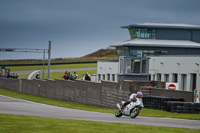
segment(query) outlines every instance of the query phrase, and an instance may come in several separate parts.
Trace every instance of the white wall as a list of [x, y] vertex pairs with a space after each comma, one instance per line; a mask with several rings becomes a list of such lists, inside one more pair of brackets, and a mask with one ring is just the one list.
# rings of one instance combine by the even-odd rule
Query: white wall
[[[173, 74], [177, 74], [179, 86], [179, 90], [183, 90], [183, 73], [186, 77], [185, 79], [186, 81], [184, 85], [185, 85], [185, 90], [188, 91], [192, 91], [192, 74], [196, 74], [196, 88], [200, 88], [200, 62], [200, 57], [196, 57], [186, 56], [188, 57], [179, 56], [173, 57], [175, 56], [164, 56], [160, 57], [150, 57], [149, 66], [149, 74], [151, 74], [151, 81], [155, 75], [155, 80], [158, 80], [157, 72], [161, 74], [161, 81], [167, 82], [166, 81], [166, 76], [164, 75], [168, 74], [168, 82], [172, 82], [173, 78], [172, 79]], [[105, 75], [105, 80], [107, 80], [108, 76], [109, 73], [110, 77], [110, 81], [118, 81], [118, 76], [117, 78], [119, 67], [119, 62], [113, 61], [98, 61], [97, 66], [97, 81], [99, 81], [103, 80], [103, 75]], [[111, 75], [113, 74], [115, 75], [115, 79], [113, 80]], [[99, 76], [100, 74], [100, 78]]]
[[[119, 67], [118, 65], [119, 63], [115, 61], [98, 61], [97, 64], [97, 81], [105, 80], [103, 79], [103, 75], [105, 75], [105, 79], [107, 82], [108, 76], [109, 74], [110, 76], [110, 81], [116, 81], [117, 83], [118, 79], [117, 75], [118, 73], [118, 67]], [[115, 75], [115, 79], [113, 79], [113, 75], [112, 77], [113, 73]], [[99, 74], [101, 75], [99, 79]]]
[[165, 83], [165, 74], [169, 74], [169, 82], [172, 82], [172, 77], [174, 73], [178, 74], [178, 76], [179, 90], [183, 90], [183, 77], [187, 77], [185, 79], [186, 81], [184, 85], [186, 85], [186, 90], [188, 91], [192, 91], [192, 87], [191, 89], [192, 83], [192, 74], [196, 74], [196, 79], [197, 85], [196, 83], [196, 88], [199, 88], [200, 86], [200, 77], [199, 73], [200, 57], [193, 57], [189, 56], [185, 57], [181, 56], [171, 57], [173, 56], [164, 57], [164, 56], [162, 57], [150, 57], [149, 69], [150, 69], [149, 73], [151, 74], [151, 79], [153, 79], [153, 75], [155, 75], [156, 80], [158, 79], [157, 74], [158, 73], [162, 74], [161, 75], [161, 81], [164, 81]]

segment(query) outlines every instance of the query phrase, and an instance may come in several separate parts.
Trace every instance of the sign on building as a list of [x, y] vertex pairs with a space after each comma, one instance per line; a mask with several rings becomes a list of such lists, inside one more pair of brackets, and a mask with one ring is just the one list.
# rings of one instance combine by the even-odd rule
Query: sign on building
[[174, 83], [166, 82], [166, 88], [164, 89], [173, 90], [178, 90], [178, 83]]

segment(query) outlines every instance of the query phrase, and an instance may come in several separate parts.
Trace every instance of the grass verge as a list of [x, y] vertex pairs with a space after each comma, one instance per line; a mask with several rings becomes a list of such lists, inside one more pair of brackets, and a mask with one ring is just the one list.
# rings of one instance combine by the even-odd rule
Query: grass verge
[[[116, 109], [105, 108], [89, 105], [85, 105], [74, 102], [63, 101], [59, 100], [51, 99], [43, 97], [41, 97], [33, 95], [26, 94], [18, 92], [16, 92], [4, 89], [0, 89], [0, 94], [3, 95], [15, 98], [23, 99], [35, 102], [47, 104], [57, 106], [69, 108], [76, 109], [91, 111], [97, 112], [108, 113], [112, 113], [114, 116], [114, 113]], [[185, 119], [200, 120], [200, 114], [189, 114], [173, 113], [159, 110], [147, 109], [143, 108], [140, 114], [140, 116], [158, 117], [169, 118]]]
[[152, 132], [157, 133], [163, 132], [161, 133], [192, 133], [199, 132], [200, 130], [196, 129], [173, 128], [169, 127], [158, 127], [142, 125], [123, 124], [115, 123], [94, 122], [89, 121], [75, 120], [69, 120], [54, 118], [46, 118], [38, 117], [26, 116], [8, 115], [0, 114], [0, 129], [1, 133], [17, 133], [15, 132], [22, 133], [52, 133], [94, 133], [92, 132], [99, 133], [120, 133], [124, 132], [128, 133], [133, 131], [139, 133], [148, 133]]
[[[82, 75], [83, 73], [84, 75], [87, 71], [89, 74], [96, 74], [97, 72], [97, 70], [79, 70], [81, 71], [76, 71], [76, 72], [78, 76], [77, 80], [78, 79], [81, 79]], [[64, 72], [53, 72], [51, 73], [50, 74], [50, 79], [62, 79], [62, 78], [64, 74]], [[23, 78], [27, 79], [30, 74], [26, 74], [22, 75], [19, 75], [18, 79], [19, 77], [19, 79]], [[47, 73], [46, 74], [45, 72], [44, 77], [47, 77]], [[40, 73], [40, 77], [42, 78], [42, 73]], [[71, 71], [71, 73], [72, 75], [74, 71]]]
[[[51, 65], [51, 69], [67, 69], [82, 68], [88, 68], [97, 67], [97, 63], [87, 63], [83, 64], [72, 64], [56, 65]], [[13, 71], [21, 71], [36, 70], [43, 70], [43, 65], [40, 65], [36, 66], [10, 66], [6, 68], [10, 68], [11, 73]], [[48, 66], [46, 64], [45, 69], [46, 71]]]

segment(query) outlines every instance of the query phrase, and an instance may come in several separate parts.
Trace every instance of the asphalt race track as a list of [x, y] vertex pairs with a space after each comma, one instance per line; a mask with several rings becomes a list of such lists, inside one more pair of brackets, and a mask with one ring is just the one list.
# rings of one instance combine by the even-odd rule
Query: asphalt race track
[[54, 106], [43, 104], [32, 102], [24, 100], [16, 99], [0, 95], [0, 114], [8, 114], [23, 115], [32, 116], [47, 117], [51, 117], [65, 119], [83, 120], [92, 121], [106, 122], [117, 123], [138, 124], [143, 125], [162, 126], [171, 127], [179, 127], [183, 128], [200, 129], [200, 121], [198, 120], [192, 120], [174, 119], [162, 118], [148, 117], [138, 116], [137, 118], [133, 119], [130, 118], [125, 116], [120, 118], [116, 118], [113, 114], [92, 112], [66, 108]]

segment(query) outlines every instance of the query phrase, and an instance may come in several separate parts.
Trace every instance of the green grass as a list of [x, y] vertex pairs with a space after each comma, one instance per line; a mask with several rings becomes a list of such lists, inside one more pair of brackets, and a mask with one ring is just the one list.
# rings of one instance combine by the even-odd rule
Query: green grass
[[[57, 65], [51, 65], [51, 69], [67, 69], [82, 68], [88, 68], [97, 67], [97, 63], [87, 63], [83, 64], [73, 64]], [[41, 65], [37, 65], [39, 66], [10, 66], [5, 68], [10, 68], [11, 73], [13, 71], [21, 71], [36, 70], [43, 70], [43, 66]], [[47, 64], [45, 67], [45, 70], [47, 70]]]
[[[83, 73], [84, 75], [87, 71], [89, 74], [96, 74], [97, 72], [97, 70], [82, 70], [80, 71], [76, 71], [76, 72], [78, 76], [77, 80], [78, 79], [81, 79], [82, 75]], [[53, 72], [51, 73], [50, 74], [50, 79], [62, 79], [64, 72]], [[27, 79], [25, 78], [28, 78], [29, 74], [24, 74], [26, 75], [19, 75], [18, 79], [19, 77], [19, 79], [23, 78]], [[42, 78], [42, 73], [40, 73], [40, 78]], [[45, 72], [44, 77], [47, 77], [47, 73], [46, 74]], [[74, 71], [71, 71], [72, 75]]]
[[200, 130], [196, 129], [175, 128], [167, 127], [159, 127], [143, 125], [124, 124], [116, 123], [95, 122], [90, 121], [76, 120], [72, 120], [53, 118], [44, 118], [40, 117], [26, 116], [8, 115], [0, 114], [0, 132], [3, 133], [55, 133], [123, 133], [121, 132], [130, 133], [134, 132], [139, 133], [161, 133], [159, 132], [166, 133], [196, 133], [200, 131]]
[[[89, 105], [85, 105], [73, 102], [64, 101], [52, 99], [47, 98], [38, 96], [21, 93], [8, 90], [4, 89], [0, 89], [0, 94], [3, 95], [16, 98], [23, 99], [35, 102], [47, 104], [52, 105], [69, 108], [84, 110], [97, 112], [110, 113], [114, 114], [114, 113], [116, 109], [105, 108]], [[173, 113], [159, 110], [147, 109], [143, 108], [140, 114], [140, 116], [158, 117], [169, 118], [187, 119], [200, 120], [200, 114], [189, 114]]]

